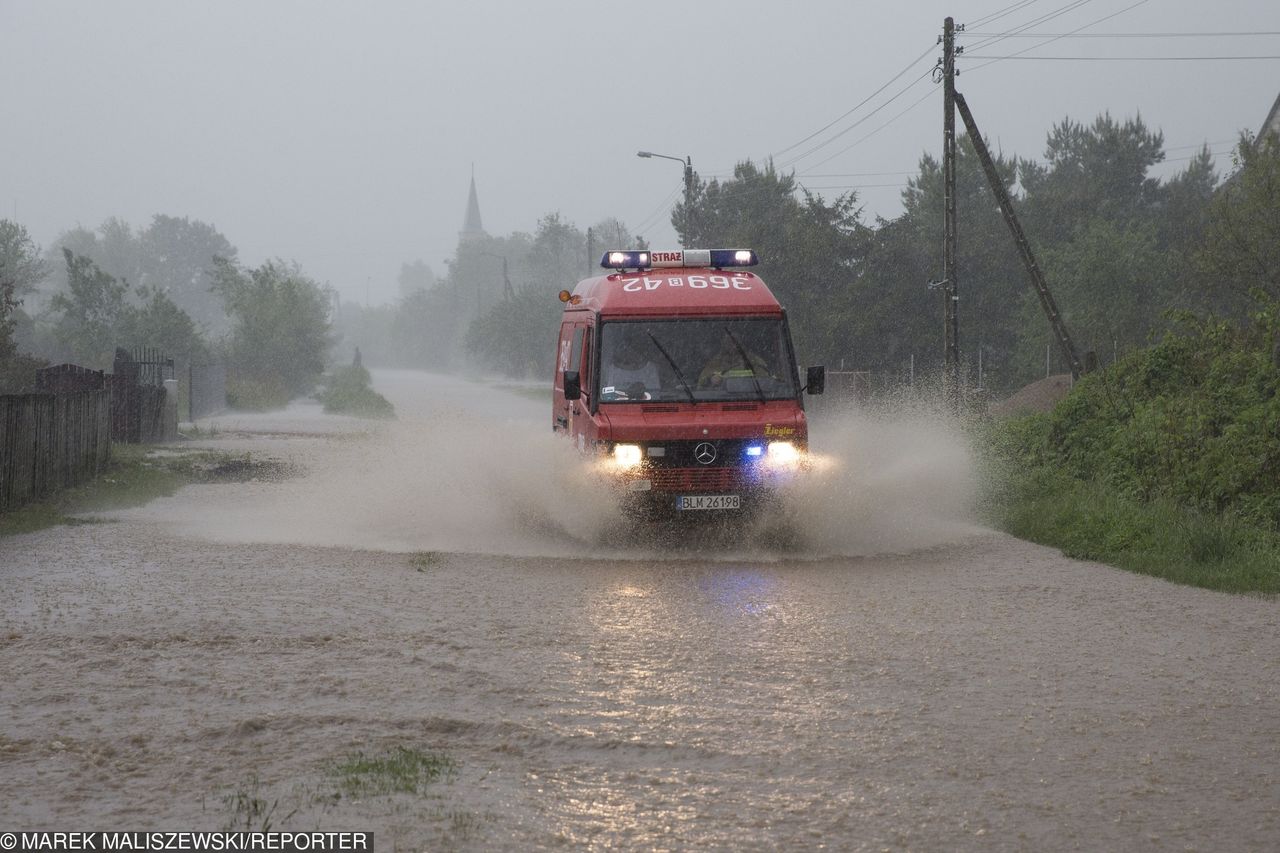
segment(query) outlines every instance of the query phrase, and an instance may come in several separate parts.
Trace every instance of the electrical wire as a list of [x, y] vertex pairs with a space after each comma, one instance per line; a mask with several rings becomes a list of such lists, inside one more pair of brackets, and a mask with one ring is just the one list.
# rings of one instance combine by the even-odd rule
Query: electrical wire
[[827, 190], [854, 190], [878, 188], [885, 188], [904, 187], [909, 184], [906, 182], [898, 182], [896, 183], [862, 184], [848, 185], [831, 185], [811, 186], [800, 183], [801, 186], [810, 191]]
[[[1147, 3], [1150, 0], [1137, 0], [1139, 1], [1118, 11], [1095, 20], [1073, 30], [1069, 33], [1049, 38], [1045, 41], [1017, 52], [1014, 56], [1018, 56], [1047, 45], [1057, 40], [1090, 28]], [[972, 72], [988, 66], [996, 62], [1001, 61], [1000, 58], [992, 58], [990, 62], [984, 63], [968, 70]], [[992, 41], [982, 42], [970, 49], [977, 49], [984, 45], [994, 44], [998, 39]]]
[[1237, 37], [1267, 37], [1280, 35], [1280, 31], [1226, 32], [1175, 32], [1153, 33], [1080, 33], [1076, 31], [1061, 34], [1016, 32], [1000, 33], [982, 33], [967, 30], [957, 35], [977, 37], [1028, 38], [1050, 37], [1057, 38], [1122, 38], [1145, 39], [1193, 37], [1198, 38]]
[[1017, 11], [1038, 1], [1039, 0], [1021, 0], [1021, 2], [1016, 3], [995, 12], [982, 17], [971, 23], [972, 26], [983, 26]]
[[645, 218], [642, 222], [633, 229], [633, 233], [637, 236], [642, 236], [642, 232], [647, 229], [656, 224], [658, 220], [678, 194], [682, 193], [683, 187], [677, 187], [649, 214]]
[[854, 142], [822, 160], [809, 168], [816, 168], [845, 153], [883, 130], [936, 94], [936, 90], [930, 90], [921, 98], [914, 102], [904, 110], [896, 115], [887, 122]]
[[988, 59], [992, 61], [1017, 60], [1077, 61], [1094, 62], [1129, 61], [1155, 62], [1174, 61], [1234, 61], [1273, 60], [1280, 59], [1280, 55], [1229, 55], [1207, 56], [1113, 56], [1099, 57], [1077, 56], [1026, 56], [1019, 54], [1001, 56], [979, 55], [968, 57], [978, 59]]
[[856, 105], [828, 124], [798, 141], [773, 153], [769, 157], [776, 158], [800, 146], [826, 131], [855, 112], [899, 79], [935, 49], [935, 45], [930, 45], [929, 47], [883, 85]]
[[910, 90], [927, 77], [933, 74], [934, 66], [929, 69], [891, 97], [847, 127], [813, 147], [779, 165], [778, 168], [788, 168], [829, 145], [865, 122]]
[[[973, 45], [970, 49], [979, 49], [996, 43], [1014, 34], [1024, 33], [1036, 26], [1057, 18], [1092, 2], [1092, 0], [1075, 0], [1070, 3], [1014, 28], [1009, 36], [1000, 36], [991, 38]], [[965, 32], [961, 31], [956, 34], [962, 37]]]

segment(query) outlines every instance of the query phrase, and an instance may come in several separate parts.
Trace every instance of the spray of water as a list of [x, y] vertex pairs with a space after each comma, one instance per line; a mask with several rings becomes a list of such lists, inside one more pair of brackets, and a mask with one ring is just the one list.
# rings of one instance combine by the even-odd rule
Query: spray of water
[[311, 455], [306, 478], [256, 487], [230, 486], [220, 495], [186, 493], [175, 500], [202, 500], [200, 509], [156, 508], [156, 513], [186, 526], [189, 533], [225, 541], [286, 542], [403, 551], [446, 551], [532, 556], [599, 556], [788, 559], [907, 551], [945, 543], [973, 533], [974, 462], [963, 436], [948, 420], [921, 406], [891, 405], [880, 409], [829, 413], [815, 419], [811, 437], [815, 465], [796, 479], [777, 504], [748, 521], [700, 519], [712, 523], [664, 525], [630, 519], [621, 512], [609, 486], [569, 443], [541, 424], [542, 407], [522, 409], [505, 417], [457, 406], [415, 412], [359, 440], [327, 440], [322, 451]]

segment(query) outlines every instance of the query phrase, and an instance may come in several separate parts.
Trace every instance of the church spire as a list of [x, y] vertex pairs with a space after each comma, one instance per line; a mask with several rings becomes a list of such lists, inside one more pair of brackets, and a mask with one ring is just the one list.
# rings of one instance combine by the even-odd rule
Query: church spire
[[473, 164], [467, 208], [462, 229], [459, 233], [460, 242], [486, 235], [483, 227], [479, 207], [474, 174], [474, 164]]

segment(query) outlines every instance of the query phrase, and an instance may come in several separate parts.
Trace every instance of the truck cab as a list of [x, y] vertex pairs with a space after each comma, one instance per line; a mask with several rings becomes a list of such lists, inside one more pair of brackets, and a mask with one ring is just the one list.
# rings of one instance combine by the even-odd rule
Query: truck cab
[[679, 250], [669, 251], [616, 251], [604, 253], [601, 266], [611, 272], [581, 281], [573, 291], [561, 291], [564, 310], [558, 340], [552, 404], [552, 429], [572, 440], [582, 453], [592, 455], [603, 474], [613, 479], [626, 504], [663, 513], [741, 513], [761, 505], [804, 466], [809, 444], [803, 394], [823, 392], [824, 368], [812, 367], [801, 385], [785, 311], [760, 277], [746, 268], [757, 263], [752, 250]]

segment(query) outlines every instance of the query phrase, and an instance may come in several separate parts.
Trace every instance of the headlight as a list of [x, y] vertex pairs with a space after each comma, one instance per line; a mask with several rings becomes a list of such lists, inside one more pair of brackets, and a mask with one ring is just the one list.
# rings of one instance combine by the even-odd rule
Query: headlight
[[800, 452], [792, 442], [778, 441], [780, 442], [771, 442], [768, 446], [768, 458], [771, 463], [778, 464], [793, 464], [799, 461], [800, 457]]
[[632, 468], [637, 466], [641, 463], [642, 455], [642, 451], [640, 445], [630, 444], [618, 444], [613, 448], [614, 459], [618, 466], [622, 468]]

